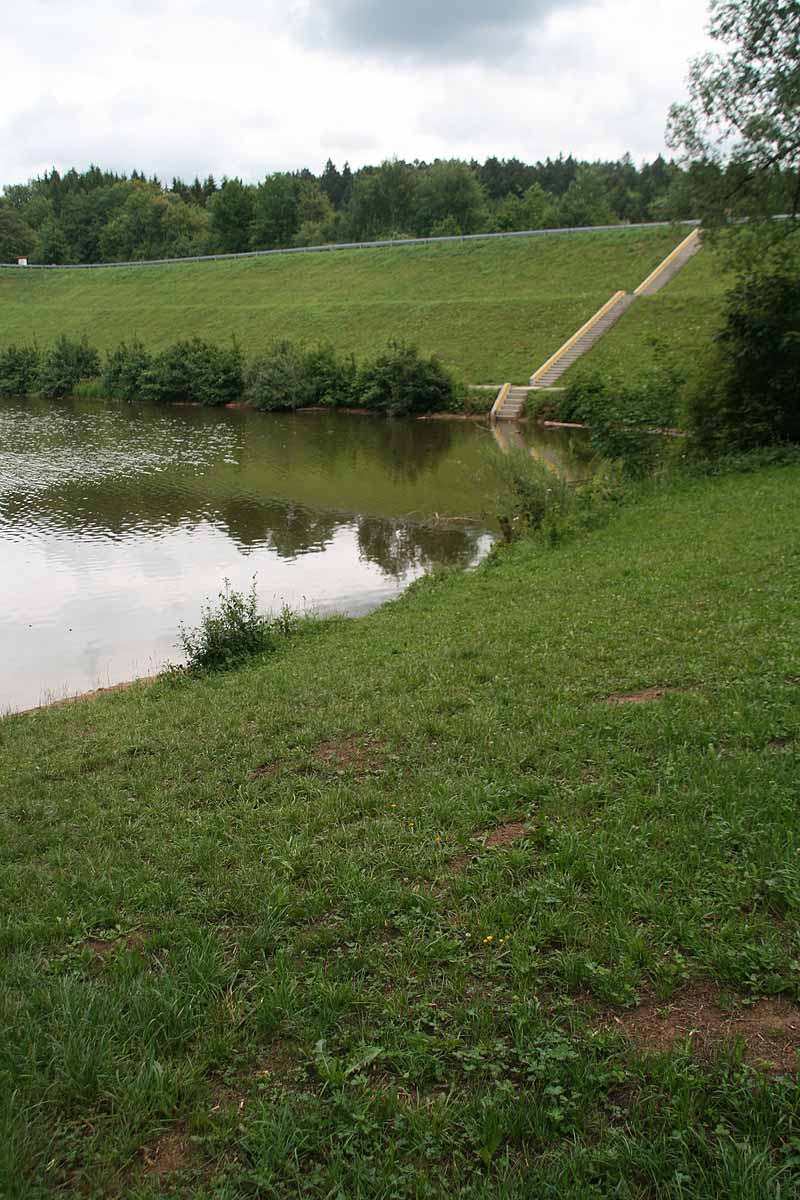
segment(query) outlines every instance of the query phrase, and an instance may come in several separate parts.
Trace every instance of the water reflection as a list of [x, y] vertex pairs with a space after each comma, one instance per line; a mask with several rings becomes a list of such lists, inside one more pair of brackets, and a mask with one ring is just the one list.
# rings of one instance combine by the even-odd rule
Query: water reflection
[[[247, 412], [117, 406], [95, 401], [0, 402], [0, 557], [3, 593], [0, 614], [0, 652], [3, 664], [0, 709], [37, 704], [45, 695], [79, 691], [153, 670], [174, 653], [178, 623], [196, 624], [201, 604], [227, 576], [235, 587], [246, 588], [255, 572], [262, 603], [360, 613], [398, 592], [422, 572], [440, 565], [466, 565], [477, 560], [491, 542], [480, 479], [492, 435], [471, 423], [389, 421], [331, 414], [263, 415]], [[566, 446], [557, 451], [569, 463]]]

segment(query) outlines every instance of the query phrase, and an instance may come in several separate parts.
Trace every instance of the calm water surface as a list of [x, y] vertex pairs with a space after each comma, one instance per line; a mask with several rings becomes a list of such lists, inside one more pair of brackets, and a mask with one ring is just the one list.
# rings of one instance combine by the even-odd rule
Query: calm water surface
[[[490, 431], [474, 423], [397, 421], [331, 414], [266, 415], [243, 411], [113, 405], [98, 401], [0, 401], [0, 713], [156, 671], [167, 660], [179, 660], [176, 639], [180, 623], [197, 624], [202, 603], [217, 593], [224, 578], [245, 591], [255, 574], [261, 606], [362, 613], [398, 593], [420, 574], [437, 566], [475, 564], [491, 545], [492, 527], [484, 511], [488, 458], [500, 452]], [[560, 431], [528, 438], [532, 452], [579, 474], [583, 469]], [[501, 429], [501, 437], [519, 440], [521, 435]]]

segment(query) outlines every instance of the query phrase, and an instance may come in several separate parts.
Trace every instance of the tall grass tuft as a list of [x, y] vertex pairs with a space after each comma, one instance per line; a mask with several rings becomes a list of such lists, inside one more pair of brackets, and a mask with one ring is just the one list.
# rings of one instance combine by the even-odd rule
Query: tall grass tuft
[[511, 542], [519, 537], [532, 536], [542, 537], [551, 544], [556, 544], [575, 532], [594, 527], [605, 520], [610, 509], [622, 500], [629, 485], [625, 482], [623, 465], [607, 460], [598, 460], [590, 477], [581, 483], [570, 483], [550, 466], [532, 457], [528, 451], [519, 449], [493, 460], [492, 466], [495, 482], [495, 512], [505, 542]]

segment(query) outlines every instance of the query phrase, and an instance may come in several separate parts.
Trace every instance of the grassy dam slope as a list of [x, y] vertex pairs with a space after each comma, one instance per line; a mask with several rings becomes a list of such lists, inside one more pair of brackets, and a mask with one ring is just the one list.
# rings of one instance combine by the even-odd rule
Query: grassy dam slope
[[[36, 337], [43, 346], [61, 334], [86, 334], [102, 350], [136, 334], [154, 350], [178, 338], [197, 335], [221, 342], [235, 334], [248, 354], [265, 348], [276, 339], [330, 340], [341, 350], [370, 354], [392, 337], [413, 341], [425, 352], [436, 352], [469, 383], [526, 382], [531, 373], [618, 289], [633, 290], [685, 235], [685, 230], [658, 228], [447, 244], [86, 271], [0, 271], [0, 346]], [[666, 339], [695, 328], [686, 301], [663, 304], [680, 285], [680, 277], [649, 303]]]
[[520, 541], [471, 573], [433, 575], [366, 619], [312, 625], [273, 655], [238, 671], [198, 680], [168, 680], [0, 721], [0, 1013], [0, 1192], [6, 1200], [58, 1197], [212, 1200], [352, 1199], [577, 1200], [615, 1196], [631, 1200], [786, 1200], [798, 1194], [800, 997], [798, 761], [800, 746], [800, 547], [797, 525], [798, 466], [659, 488], [594, 532], [554, 549]]

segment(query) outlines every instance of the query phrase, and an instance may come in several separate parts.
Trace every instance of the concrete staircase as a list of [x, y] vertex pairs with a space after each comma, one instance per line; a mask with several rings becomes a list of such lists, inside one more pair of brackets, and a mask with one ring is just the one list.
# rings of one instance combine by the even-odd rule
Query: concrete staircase
[[579, 358], [595, 345], [608, 329], [612, 327], [634, 302], [635, 296], [622, 291], [617, 293], [531, 377], [531, 388], [546, 388], [552, 386], [573, 364]]
[[658, 291], [670, 281], [702, 247], [702, 241], [700, 230], [696, 228], [637, 288], [634, 293], [635, 297], [651, 295]]
[[529, 386], [517, 386], [506, 383], [501, 388], [490, 414], [490, 421], [493, 423], [499, 420], [517, 421], [525, 415], [525, 406], [528, 395], [531, 389]]
[[509, 390], [507, 397], [503, 406], [502, 418], [508, 420], [517, 420], [524, 415], [525, 406], [529, 390], [527, 386], [523, 387], [519, 386], [512, 386]]
[[639, 297], [653, 295], [677, 274], [702, 246], [701, 230], [696, 227], [631, 294], [619, 290], [566, 342], [531, 377], [529, 387], [512, 386], [509, 382], [501, 388], [490, 414], [490, 421], [507, 420], [519, 420], [524, 414], [526, 398], [530, 390], [550, 387], [611, 328]]

